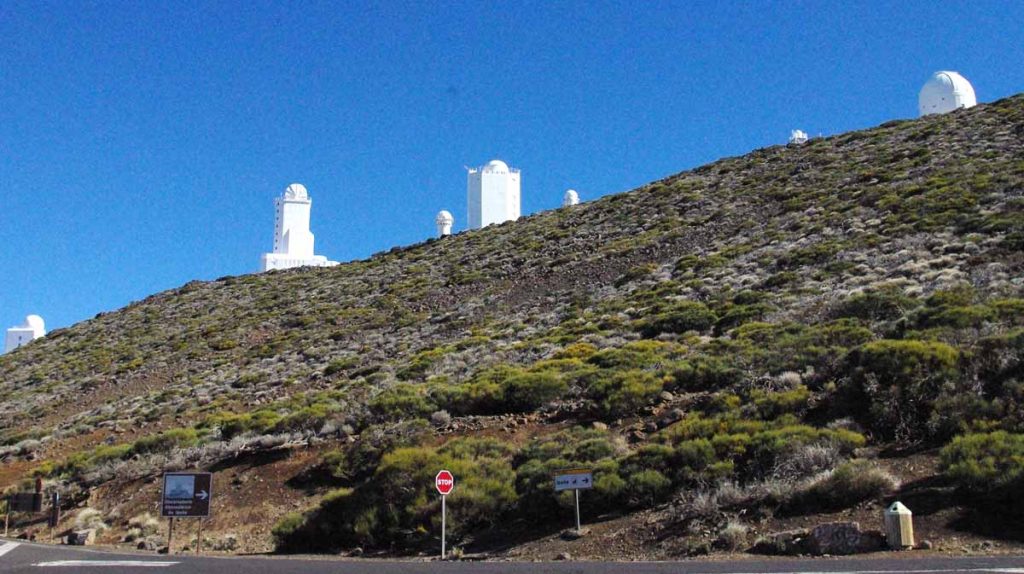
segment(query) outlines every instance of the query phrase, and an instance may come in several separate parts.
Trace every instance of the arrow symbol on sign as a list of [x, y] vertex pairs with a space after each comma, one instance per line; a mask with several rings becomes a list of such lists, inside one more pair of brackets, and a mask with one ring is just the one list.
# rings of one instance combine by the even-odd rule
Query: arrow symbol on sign
[[208, 494], [205, 490], [203, 490], [196, 494], [196, 497], [202, 500], [204, 500], [208, 499], [209, 495]]

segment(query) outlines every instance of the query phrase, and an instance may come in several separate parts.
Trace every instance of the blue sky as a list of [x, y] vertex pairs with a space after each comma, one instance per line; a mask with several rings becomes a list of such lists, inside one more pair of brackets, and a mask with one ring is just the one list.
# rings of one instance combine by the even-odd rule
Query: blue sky
[[958, 69], [974, 84], [980, 101], [992, 101], [1024, 90], [1024, 2], [1010, 2], [379, 2], [51, 2], [8, 0], [0, 4], [0, 259], [0, 329], [20, 322], [26, 313], [39, 313], [55, 329], [190, 281], [253, 272], [272, 242], [273, 198], [294, 180], [310, 188], [317, 252], [342, 262], [424, 239], [434, 233], [433, 216], [441, 207], [454, 212], [457, 231], [465, 226], [465, 165], [479, 165], [496, 156], [521, 169], [524, 214], [556, 207], [565, 188], [577, 188], [584, 201], [624, 190], [707, 162], [785, 141], [792, 127], [828, 135], [916, 115], [916, 93], [933, 70]]

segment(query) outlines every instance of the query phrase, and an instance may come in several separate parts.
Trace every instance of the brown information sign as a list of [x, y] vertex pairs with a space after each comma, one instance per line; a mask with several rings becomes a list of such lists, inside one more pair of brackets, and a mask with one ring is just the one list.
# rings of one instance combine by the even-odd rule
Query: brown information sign
[[209, 517], [212, 497], [212, 473], [168, 473], [164, 475], [161, 503], [161, 516], [173, 518], [204, 517]]
[[15, 493], [8, 498], [9, 510], [12, 512], [26, 512], [30, 513], [37, 512], [41, 512], [42, 508], [42, 493]]

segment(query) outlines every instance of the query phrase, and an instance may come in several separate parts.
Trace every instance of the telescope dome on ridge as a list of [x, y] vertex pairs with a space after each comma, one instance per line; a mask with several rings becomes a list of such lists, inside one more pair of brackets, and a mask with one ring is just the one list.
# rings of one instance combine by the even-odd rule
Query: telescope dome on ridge
[[975, 92], [969, 81], [957, 72], [951, 71], [939, 71], [932, 75], [919, 92], [919, 116], [948, 113], [957, 109], [974, 107], [977, 103]]

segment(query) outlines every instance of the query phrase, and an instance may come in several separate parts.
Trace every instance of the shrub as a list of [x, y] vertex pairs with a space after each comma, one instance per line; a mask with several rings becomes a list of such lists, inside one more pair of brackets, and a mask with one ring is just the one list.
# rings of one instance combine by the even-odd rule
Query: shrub
[[94, 508], [86, 507], [79, 512], [75, 519], [74, 523], [77, 530], [93, 529], [99, 531], [107, 529], [108, 525], [104, 522], [102, 512]]
[[380, 420], [389, 421], [397, 421], [411, 417], [420, 418], [426, 417], [438, 409], [438, 405], [434, 403], [428, 395], [426, 386], [406, 383], [399, 383], [379, 393], [369, 404], [369, 408]]
[[976, 493], [992, 492], [1019, 485], [1024, 475], [1024, 434], [1016, 434], [1003, 431], [997, 431], [989, 433], [970, 434], [956, 437], [951, 443], [942, 449], [940, 457], [940, 465], [944, 474], [965, 490]]
[[687, 391], [710, 391], [728, 387], [738, 383], [743, 379], [743, 373], [722, 357], [698, 355], [677, 363], [670, 371], [669, 378], [673, 387], [677, 387]]
[[305, 524], [306, 518], [302, 513], [296, 512], [291, 512], [282, 517], [272, 528], [271, 533], [275, 543], [275, 547], [280, 548], [287, 546], [288, 542]]
[[641, 322], [640, 327], [641, 334], [648, 338], [654, 337], [662, 333], [683, 333], [689, 331], [695, 331], [702, 332], [708, 330], [719, 318], [704, 304], [691, 301], [682, 301], [674, 304], [664, 310]]
[[637, 370], [608, 373], [600, 373], [590, 381], [588, 392], [590, 396], [596, 403], [600, 411], [606, 416], [617, 417], [634, 413], [642, 407], [651, 403], [662, 390], [662, 382], [651, 373]]
[[917, 301], [911, 297], [905, 296], [899, 288], [893, 287], [885, 287], [877, 290], [858, 294], [849, 297], [841, 302], [834, 311], [834, 315], [838, 317], [848, 317], [871, 321], [889, 321], [899, 319], [916, 306]]
[[641, 506], [649, 506], [661, 500], [670, 493], [672, 482], [660, 472], [653, 470], [643, 470], [629, 476], [626, 480], [626, 488], [632, 503]]
[[896, 489], [899, 485], [898, 479], [867, 460], [856, 460], [841, 465], [834, 470], [822, 473], [803, 490], [796, 495], [792, 504], [801, 509], [830, 511], [851, 507], [863, 501], [880, 498]]
[[506, 409], [512, 412], [520, 412], [531, 411], [561, 396], [568, 390], [568, 386], [562, 378], [555, 373], [547, 372], [523, 373], [511, 377], [504, 383], [504, 402]]
[[193, 446], [198, 443], [198, 435], [195, 429], [189, 428], [179, 428], [168, 430], [155, 435], [152, 435], [138, 439], [132, 447], [133, 454], [138, 454], [142, 455], [156, 453], [162, 453], [169, 452], [177, 448], [185, 448]]
[[746, 547], [749, 533], [749, 528], [745, 525], [739, 522], [729, 521], [719, 534], [715, 544], [719, 548], [729, 551], [737, 551]]
[[865, 398], [869, 406], [869, 425], [885, 437], [906, 439], [921, 438], [927, 435], [926, 423], [932, 417], [934, 401], [945, 387], [955, 381], [957, 374], [958, 351], [945, 343], [913, 340], [880, 340], [867, 343], [851, 352], [850, 360], [857, 392]]

